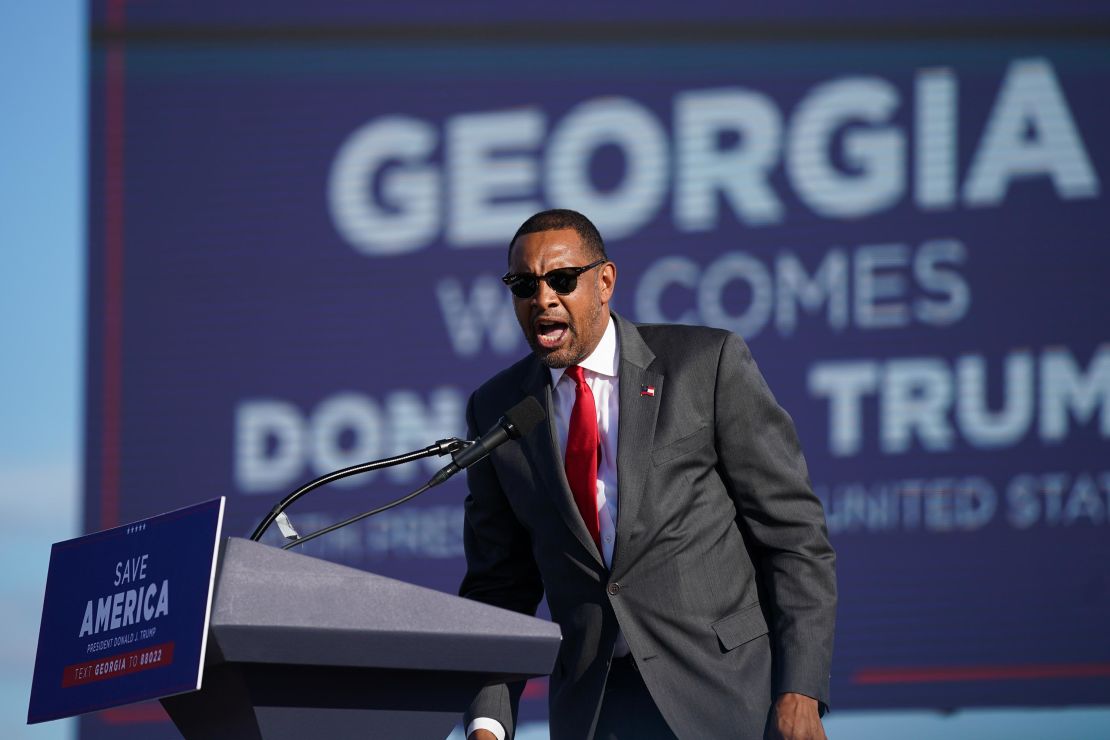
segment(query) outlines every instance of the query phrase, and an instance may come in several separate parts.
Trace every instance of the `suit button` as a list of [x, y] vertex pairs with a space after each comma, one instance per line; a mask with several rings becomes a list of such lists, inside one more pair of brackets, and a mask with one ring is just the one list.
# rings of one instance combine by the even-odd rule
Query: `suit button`
[[622, 587], [619, 582], [613, 582], [608, 585], [607, 591], [611, 595], [617, 595]]

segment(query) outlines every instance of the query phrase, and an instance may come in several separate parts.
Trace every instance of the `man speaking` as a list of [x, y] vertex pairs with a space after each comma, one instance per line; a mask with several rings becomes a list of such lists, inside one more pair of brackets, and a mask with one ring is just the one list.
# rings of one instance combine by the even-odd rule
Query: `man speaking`
[[[462, 596], [532, 615], [544, 595], [564, 637], [550, 681], [550, 723], [552, 740], [686, 738], [823, 739], [820, 714], [827, 702], [836, 595], [834, 560], [821, 505], [810, 489], [805, 464], [791, 420], [774, 400], [742, 339], [724, 331], [701, 327], [634, 324], [609, 311], [618, 273], [594, 225], [578, 212], [552, 209], [528, 218], [510, 243], [506, 283], [532, 354], [483, 384], [471, 397], [467, 412], [470, 435], [492, 426], [503, 411], [531, 394], [545, 406], [549, 421], [519, 443], [502, 445], [485, 461], [469, 468], [464, 537], [468, 569], [459, 591]], [[466, 718], [469, 738], [512, 737], [521, 685], [487, 686], [474, 701]]]

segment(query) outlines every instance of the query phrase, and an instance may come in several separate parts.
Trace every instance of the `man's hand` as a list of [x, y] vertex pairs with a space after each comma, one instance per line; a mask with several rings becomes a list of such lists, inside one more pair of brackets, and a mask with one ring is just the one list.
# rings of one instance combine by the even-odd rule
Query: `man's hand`
[[768, 740], [827, 740], [820, 719], [817, 700], [801, 694], [793, 693], [784, 693], [778, 697], [773, 708], [772, 719], [767, 734]]
[[484, 729], [477, 729], [468, 736], [468, 740], [496, 740], [496, 736], [491, 731]]

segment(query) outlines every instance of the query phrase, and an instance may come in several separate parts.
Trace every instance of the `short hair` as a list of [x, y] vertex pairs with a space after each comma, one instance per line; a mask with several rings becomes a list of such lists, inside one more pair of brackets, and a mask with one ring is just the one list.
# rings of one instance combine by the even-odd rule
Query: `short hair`
[[513, 246], [520, 236], [533, 233], [566, 229], [573, 229], [580, 238], [589, 255], [597, 259], [607, 259], [604, 243], [598, 230], [588, 218], [579, 212], [568, 209], [551, 209], [534, 214], [521, 225], [510, 242], [508, 252], [508, 259], [510, 259]]

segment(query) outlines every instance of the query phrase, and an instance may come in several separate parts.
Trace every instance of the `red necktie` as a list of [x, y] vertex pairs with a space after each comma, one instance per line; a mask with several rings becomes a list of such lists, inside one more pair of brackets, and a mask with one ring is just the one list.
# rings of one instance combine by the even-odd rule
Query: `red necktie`
[[565, 470], [575, 501], [590, 534], [600, 548], [600, 542], [596, 487], [599, 458], [599, 436], [596, 409], [593, 394], [585, 380], [583, 369], [579, 366], [570, 366], [565, 373], [576, 384], [576, 398], [571, 414], [567, 442]]

